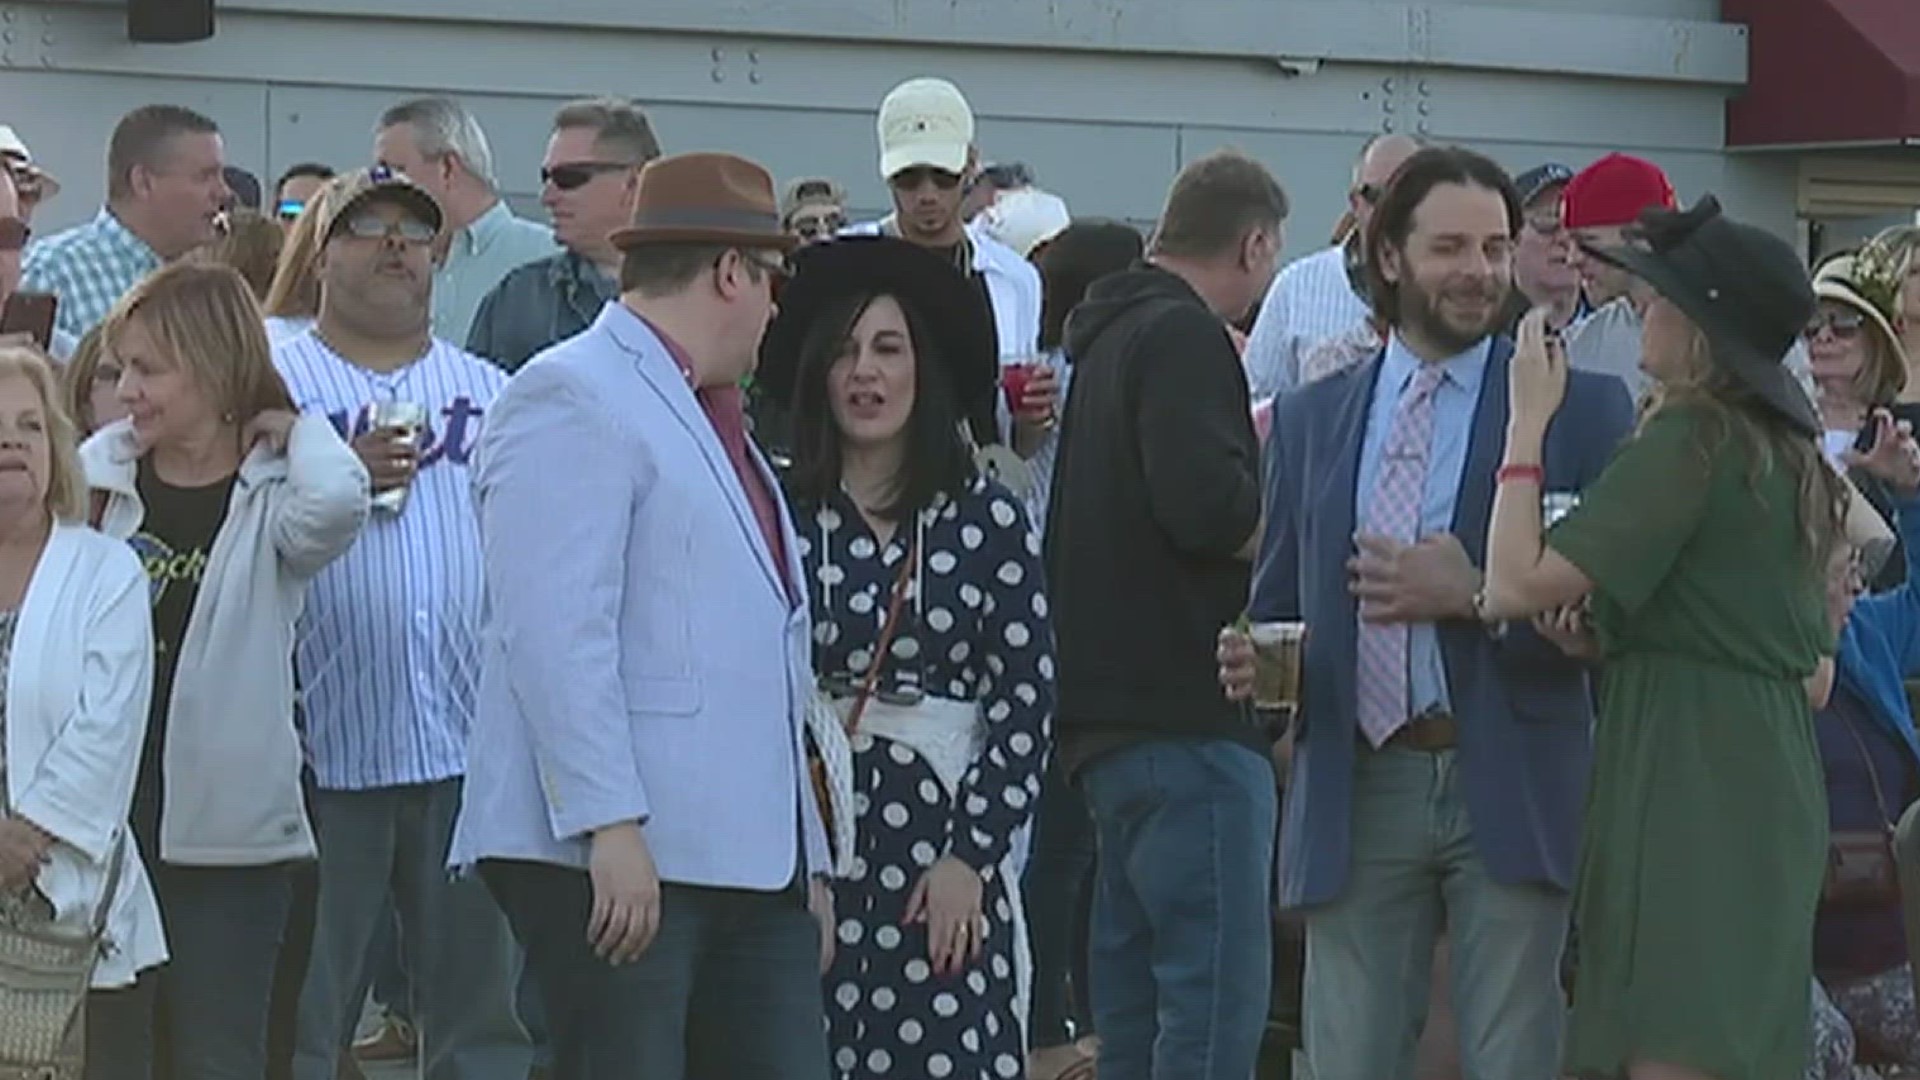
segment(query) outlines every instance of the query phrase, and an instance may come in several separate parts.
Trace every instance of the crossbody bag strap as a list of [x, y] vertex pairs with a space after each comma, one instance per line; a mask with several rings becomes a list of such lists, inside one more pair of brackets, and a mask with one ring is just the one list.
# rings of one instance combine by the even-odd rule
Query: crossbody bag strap
[[1888, 809], [1883, 790], [1877, 774], [1873, 759], [1863, 739], [1857, 730], [1852, 719], [1843, 714], [1842, 720], [1860, 753], [1865, 766], [1883, 827], [1890, 837], [1895, 831], [1893, 821]]
[[888, 613], [879, 639], [871, 666], [845, 721], [845, 729], [850, 736], [857, 730], [860, 719], [877, 688], [879, 679], [898, 628], [910, 579], [919, 558], [919, 531], [917, 527], [907, 557], [903, 561], [894, 585]]

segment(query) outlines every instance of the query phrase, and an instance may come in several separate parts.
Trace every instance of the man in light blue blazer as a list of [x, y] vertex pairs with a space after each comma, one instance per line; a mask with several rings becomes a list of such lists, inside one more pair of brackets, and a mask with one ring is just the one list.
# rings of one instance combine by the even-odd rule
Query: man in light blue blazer
[[738, 382], [750, 372], [773, 307], [771, 289], [794, 242], [781, 231], [770, 176], [758, 165], [726, 154], [691, 154], [657, 160], [641, 175], [633, 224], [613, 237], [624, 253], [621, 294], [588, 330], [535, 357], [497, 399], [478, 448], [476, 483], [488, 594], [481, 691], [452, 863], [477, 866], [514, 926], [547, 1007], [557, 1080], [683, 1080], [689, 1076], [822, 1080], [829, 1074], [819, 979], [833, 918], [823, 881], [829, 850], [802, 749], [803, 709], [812, 682], [807, 608], [795, 538], [773, 476], [747, 435]]
[[[1513, 237], [1521, 226], [1518, 196], [1500, 167], [1476, 153], [1451, 148], [1423, 150], [1404, 164], [1380, 200], [1366, 237], [1374, 308], [1390, 330], [1387, 347], [1370, 362], [1300, 389], [1279, 404], [1266, 457], [1266, 523], [1249, 611], [1253, 619], [1307, 622], [1300, 721], [1281, 827], [1280, 903], [1305, 913], [1308, 953], [1303, 1014], [1307, 1055], [1314, 1080], [1380, 1080], [1413, 1076], [1415, 1044], [1425, 1022], [1434, 944], [1444, 928], [1451, 942], [1453, 998], [1465, 1075], [1493, 1079], [1557, 1076], [1563, 1009], [1558, 980], [1591, 746], [1592, 712], [1585, 670], [1527, 626], [1488, 626], [1476, 617], [1479, 574], [1507, 421], [1509, 343], [1494, 333], [1510, 280]], [[1631, 423], [1632, 407], [1618, 378], [1575, 372], [1546, 444], [1544, 490], [1575, 493], [1600, 474]]]

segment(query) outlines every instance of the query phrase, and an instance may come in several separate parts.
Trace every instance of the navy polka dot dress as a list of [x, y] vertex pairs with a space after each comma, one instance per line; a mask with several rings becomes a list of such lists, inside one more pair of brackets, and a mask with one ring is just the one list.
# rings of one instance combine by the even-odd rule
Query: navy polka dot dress
[[[877, 697], [898, 699], [917, 693], [979, 704], [986, 724], [983, 745], [952, 798], [930, 764], [904, 743], [866, 733], [855, 734], [856, 853], [851, 879], [836, 883], [837, 952], [825, 984], [835, 1076], [860, 1080], [911, 1077], [1011, 1080], [1024, 1075], [1024, 1036], [1016, 1008], [1015, 913], [1001, 865], [1014, 832], [1028, 821], [1037, 797], [1054, 699], [1052, 641], [1038, 547], [1016, 496], [983, 479], [958, 500], [943, 498], [881, 544], [848, 497], [795, 507], [814, 623], [815, 669], [830, 684], [859, 686], [873, 659], [895, 585], [918, 531], [922, 548]], [[932, 974], [925, 925], [903, 926], [906, 903], [926, 868], [950, 853], [982, 874], [988, 931], [978, 964], [944, 980]]]

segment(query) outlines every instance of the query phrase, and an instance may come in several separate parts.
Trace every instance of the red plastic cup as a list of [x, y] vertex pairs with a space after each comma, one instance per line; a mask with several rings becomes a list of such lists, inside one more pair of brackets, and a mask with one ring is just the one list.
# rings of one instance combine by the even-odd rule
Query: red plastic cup
[[1039, 364], [1032, 362], [1020, 362], [1003, 365], [1001, 369], [1001, 384], [1009, 412], [1016, 418], [1020, 416], [1024, 407], [1024, 401], [1027, 388], [1037, 371]]

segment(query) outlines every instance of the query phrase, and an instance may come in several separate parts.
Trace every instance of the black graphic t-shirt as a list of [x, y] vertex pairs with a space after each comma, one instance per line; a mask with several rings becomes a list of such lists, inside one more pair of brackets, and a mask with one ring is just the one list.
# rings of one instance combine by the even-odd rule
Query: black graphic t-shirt
[[154, 617], [155, 666], [150, 714], [133, 805], [132, 824], [142, 851], [150, 859], [157, 858], [159, 825], [162, 802], [162, 752], [179, 648], [184, 637], [215, 538], [225, 518], [234, 480], [231, 476], [208, 486], [176, 487], [159, 478], [147, 457], [139, 461], [136, 485], [145, 513], [142, 527], [129, 539], [147, 574]]

